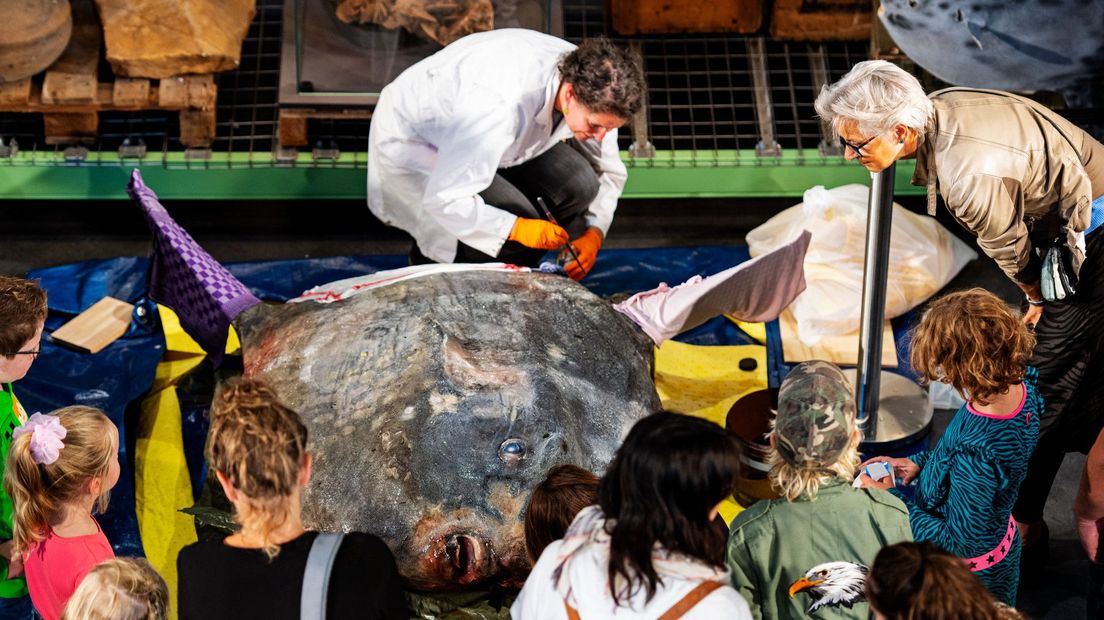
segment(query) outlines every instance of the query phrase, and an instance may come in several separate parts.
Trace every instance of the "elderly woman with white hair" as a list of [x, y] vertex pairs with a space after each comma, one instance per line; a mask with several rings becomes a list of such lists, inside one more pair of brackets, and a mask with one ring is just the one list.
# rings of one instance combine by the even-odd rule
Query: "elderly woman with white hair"
[[[1031, 364], [1039, 369], [1039, 387], [1047, 401], [1040, 438], [1014, 513], [1025, 542], [1025, 556], [1045, 548], [1046, 528], [1042, 518], [1046, 497], [1066, 451], [1090, 452], [1076, 508], [1087, 552], [1096, 561], [1104, 519], [1104, 436], [1098, 439], [1104, 420], [1104, 262], [1104, 233], [1096, 231], [1104, 219], [1104, 145], [1054, 112], [1028, 99], [1000, 91], [953, 87], [926, 95], [916, 78], [885, 60], [858, 63], [843, 79], [823, 89], [815, 104], [818, 115], [829, 122], [846, 147], [845, 158], [856, 159], [871, 172], [880, 172], [900, 159], [917, 159], [912, 183], [927, 187], [929, 215], [935, 215], [937, 191], [952, 216], [977, 237], [978, 245], [1025, 294], [1024, 321], [1035, 328], [1038, 343]], [[1053, 247], [1065, 260], [1064, 271], [1076, 281], [1075, 292], [1062, 299], [1041, 287], [1042, 256]]]

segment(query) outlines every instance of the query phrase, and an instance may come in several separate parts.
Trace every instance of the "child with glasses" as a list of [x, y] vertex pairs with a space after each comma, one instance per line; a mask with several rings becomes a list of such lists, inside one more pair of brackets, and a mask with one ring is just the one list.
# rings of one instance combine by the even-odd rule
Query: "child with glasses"
[[[21, 278], [0, 276], [0, 477], [2, 477], [14, 430], [27, 421], [27, 414], [14, 395], [12, 383], [23, 378], [37, 357], [47, 311], [47, 294], [36, 282]], [[4, 490], [0, 488], [0, 620], [31, 618], [31, 607], [21, 561], [18, 555], [13, 555], [12, 500]]]

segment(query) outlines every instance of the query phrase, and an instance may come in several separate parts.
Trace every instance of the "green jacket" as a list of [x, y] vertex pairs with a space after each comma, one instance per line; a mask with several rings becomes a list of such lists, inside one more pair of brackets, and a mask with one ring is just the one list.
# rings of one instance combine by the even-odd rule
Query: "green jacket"
[[[835, 482], [820, 488], [815, 501], [800, 499], [792, 503], [782, 499], [760, 501], [739, 514], [732, 523], [727, 552], [727, 563], [732, 575], [732, 586], [748, 600], [754, 618], [780, 619], [833, 618], [870, 618], [870, 610], [862, 597], [863, 577], [878, 551], [885, 545], [912, 540], [908, 512], [904, 504], [887, 492], [874, 489], [855, 489], [845, 482]], [[813, 568], [830, 562], [862, 564], [863, 568], [836, 564], [820, 576], [810, 575], [809, 580], [826, 582], [795, 591], [793, 597], [788, 593]], [[843, 600], [832, 604], [830, 594], [820, 594], [820, 588], [839, 594]]]
[[[12, 432], [21, 425], [26, 416], [14, 395], [12, 384], [0, 384], [0, 477], [2, 477], [12, 439]], [[18, 598], [28, 594], [25, 579], [21, 577], [7, 579], [7, 562], [0, 558], [0, 598]], [[12, 523], [13, 511], [12, 501], [0, 484], [0, 542], [11, 540], [13, 527]]]

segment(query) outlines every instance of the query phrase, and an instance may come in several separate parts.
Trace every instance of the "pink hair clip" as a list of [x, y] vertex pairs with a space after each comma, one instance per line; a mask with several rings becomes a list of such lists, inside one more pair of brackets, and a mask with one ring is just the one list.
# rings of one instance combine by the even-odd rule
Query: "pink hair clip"
[[40, 413], [34, 413], [25, 424], [15, 429], [12, 435], [13, 440], [27, 433], [31, 433], [30, 444], [29, 448], [34, 462], [44, 465], [52, 464], [59, 458], [60, 450], [64, 447], [63, 440], [67, 433], [57, 417]]

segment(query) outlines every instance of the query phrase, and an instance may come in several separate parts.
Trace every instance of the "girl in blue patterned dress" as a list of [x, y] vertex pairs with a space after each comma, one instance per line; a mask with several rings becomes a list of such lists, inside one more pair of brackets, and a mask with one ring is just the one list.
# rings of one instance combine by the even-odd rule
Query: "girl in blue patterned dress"
[[1026, 365], [1034, 345], [1033, 333], [996, 296], [980, 288], [946, 295], [932, 303], [913, 334], [911, 360], [913, 368], [923, 379], [949, 382], [968, 402], [959, 410], [934, 449], [916, 454], [911, 459], [879, 457], [870, 460], [890, 463], [899, 484], [915, 483], [914, 498], [885, 483], [862, 476], [864, 485], [888, 489], [906, 503], [915, 540], [930, 540], [961, 558], [999, 600], [1014, 606], [1018, 584], [1021, 542], [1010, 514], [1037, 440], [1043, 403], [1036, 387], [1037, 371]]

